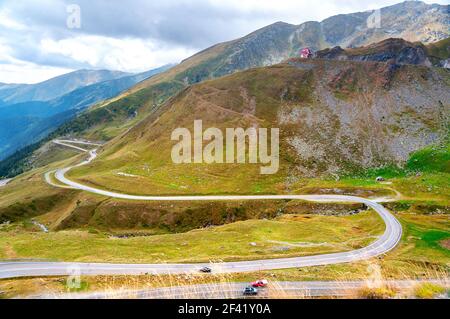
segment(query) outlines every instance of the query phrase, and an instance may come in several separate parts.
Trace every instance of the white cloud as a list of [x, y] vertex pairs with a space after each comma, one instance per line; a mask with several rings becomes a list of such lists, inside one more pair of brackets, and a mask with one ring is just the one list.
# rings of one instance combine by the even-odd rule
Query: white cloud
[[142, 72], [166, 64], [180, 61], [186, 57], [195, 53], [195, 50], [179, 47], [167, 46], [163, 44], [157, 44], [149, 40], [135, 39], [128, 38], [120, 39], [97, 36], [78, 36], [72, 38], [64, 39], [57, 41], [47, 38], [41, 41], [41, 50], [45, 53], [49, 53], [60, 54], [82, 63], [87, 63], [94, 68], [103, 68], [131, 72]]
[[75, 60], [80, 62], [87, 63], [94, 66], [98, 63], [100, 53], [96, 47], [89, 45], [85, 39], [73, 38], [65, 39], [58, 41], [51, 39], [47, 38], [41, 40], [40, 48], [44, 53], [53, 53], [60, 54], [64, 56], [69, 57]]
[[0, 64], [0, 83], [38, 83], [57, 76], [74, 71], [75, 70], [64, 68], [52, 67], [39, 65], [32, 63], [19, 62], [12, 64]]
[[75, 70], [69, 68], [55, 67], [35, 64], [35, 63], [23, 61], [15, 58], [11, 55], [12, 49], [0, 39], [0, 83], [38, 83], [59, 75], [74, 71]]
[[4, 8], [0, 10], [0, 27], [4, 27], [8, 29], [19, 30], [24, 30], [26, 27], [21, 23], [11, 18], [11, 15], [10, 10]]

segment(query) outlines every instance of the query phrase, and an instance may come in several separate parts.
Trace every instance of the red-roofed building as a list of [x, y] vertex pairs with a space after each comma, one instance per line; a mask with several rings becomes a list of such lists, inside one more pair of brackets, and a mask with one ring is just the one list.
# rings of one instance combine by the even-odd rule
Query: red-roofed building
[[313, 56], [313, 51], [309, 48], [305, 48], [301, 50], [300, 51], [300, 57], [303, 58], [307, 59], [308, 58], [312, 58]]

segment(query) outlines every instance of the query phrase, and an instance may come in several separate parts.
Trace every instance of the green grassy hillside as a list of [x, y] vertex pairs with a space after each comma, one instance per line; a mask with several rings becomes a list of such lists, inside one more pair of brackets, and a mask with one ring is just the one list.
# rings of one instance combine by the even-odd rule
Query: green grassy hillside
[[[190, 87], [164, 105], [160, 109], [127, 132], [114, 139], [101, 150], [99, 158], [91, 164], [72, 171], [69, 175], [82, 182], [108, 189], [140, 194], [273, 193], [288, 191], [304, 179], [344, 176], [378, 167], [405, 165], [411, 153], [446, 139], [449, 114], [448, 71], [411, 66], [400, 66], [393, 69], [389, 64], [309, 60], [292, 60], [286, 63], [270, 67], [253, 69]], [[175, 143], [170, 140], [171, 132], [178, 127], [193, 129], [194, 120], [202, 119], [204, 128], [251, 127], [280, 128], [280, 171], [273, 175], [260, 175], [260, 164], [172, 164], [171, 149]]]
[[105, 234], [82, 231], [63, 231], [49, 234], [24, 232], [19, 230], [14, 231], [6, 227], [0, 231], [0, 259], [15, 258], [43, 258], [63, 261], [108, 262], [177, 262], [208, 262], [212, 260], [245, 260], [266, 257], [270, 258], [318, 254], [349, 250], [366, 246], [382, 233], [384, 227], [380, 218], [373, 212], [366, 212], [352, 216], [317, 216], [285, 215], [272, 220], [251, 220], [233, 223], [228, 225], [195, 230], [186, 233], [144, 236], [143, 235], [129, 238], [112, 237]]
[[427, 45], [427, 51], [430, 56], [443, 60], [444, 59], [449, 59], [450, 57], [450, 38], [447, 38], [440, 41], [430, 44]]

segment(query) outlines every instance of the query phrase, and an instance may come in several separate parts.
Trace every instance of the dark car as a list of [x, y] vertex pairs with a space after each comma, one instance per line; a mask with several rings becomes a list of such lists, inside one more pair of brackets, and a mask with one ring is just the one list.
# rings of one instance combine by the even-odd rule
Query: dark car
[[250, 286], [246, 287], [243, 291], [243, 295], [248, 296], [254, 296], [258, 294], [258, 290], [256, 288]]
[[203, 273], [210, 273], [212, 272], [211, 268], [207, 267], [204, 267], [199, 270], [199, 271]]

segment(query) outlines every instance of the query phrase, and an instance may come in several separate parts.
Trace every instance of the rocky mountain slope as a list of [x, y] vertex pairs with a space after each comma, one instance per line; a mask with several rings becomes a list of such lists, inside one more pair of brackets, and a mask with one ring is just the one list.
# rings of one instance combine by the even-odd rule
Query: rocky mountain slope
[[[292, 59], [285, 63], [269, 67], [253, 69], [192, 86], [178, 95], [149, 117], [105, 146], [99, 158], [90, 165], [73, 171], [72, 177], [98, 187], [142, 194], [155, 193], [212, 193], [216, 192], [247, 193], [256, 191], [275, 192], [289, 189], [290, 185], [302, 179], [323, 176], [335, 176], [385, 165], [402, 165], [412, 152], [442, 141], [447, 137], [450, 114], [450, 74], [446, 69], [372, 62]], [[171, 132], [178, 127], [193, 129], [194, 120], [203, 119], [203, 128], [216, 127], [224, 130], [228, 127], [274, 127], [280, 129], [280, 171], [273, 175], [260, 175], [259, 164], [172, 164], [171, 149], [175, 142], [171, 141]]]
[[[336, 46], [346, 47], [360, 47], [391, 38], [400, 38], [414, 42], [418, 41], [425, 44], [435, 42], [449, 37], [449, 26], [450, 28], [448, 6], [430, 5], [415, 1], [408, 1], [403, 3], [380, 9], [380, 24], [375, 27], [368, 26], [368, 19], [375, 12], [365, 12], [343, 15], [333, 16], [321, 22], [307, 22], [299, 25], [295, 25], [279, 22], [259, 30], [240, 39], [224, 44], [223, 52], [207, 63], [211, 66], [206, 69], [210, 72], [204, 72], [204, 76], [216, 77], [252, 67], [265, 66], [280, 62], [288, 58], [298, 56], [300, 48], [309, 47], [318, 50]], [[202, 79], [199, 75], [193, 76], [188, 73], [184, 79], [190, 83], [195, 83]]]
[[413, 43], [400, 39], [391, 38], [381, 42], [372, 44], [364, 47], [344, 49], [338, 46], [333, 48], [317, 51], [316, 58], [336, 60], [368, 61], [381, 62], [388, 62], [398, 64], [408, 64], [430, 66], [445, 67], [450, 56], [449, 52], [450, 44], [450, 38], [445, 39], [433, 44], [426, 46], [419, 42]]

